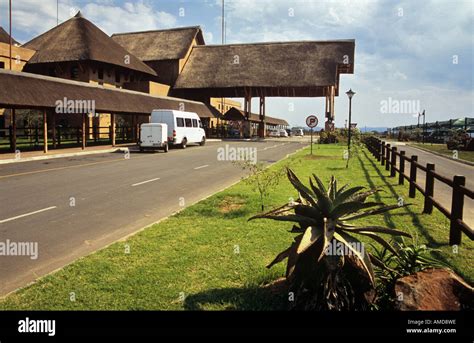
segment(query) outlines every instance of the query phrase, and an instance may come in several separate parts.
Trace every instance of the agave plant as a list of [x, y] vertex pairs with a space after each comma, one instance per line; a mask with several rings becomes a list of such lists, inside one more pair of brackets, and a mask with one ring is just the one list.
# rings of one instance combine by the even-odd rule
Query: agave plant
[[366, 199], [381, 189], [364, 190], [364, 187], [350, 187], [346, 185], [338, 188], [336, 179], [332, 176], [327, 189], [316, 175], [309, 179], [310, 187], [305, 186], [289, 168], [287, 170], [288, 179], [298, 192], [300, 199], [266, 213], [257, 215], [248, 220], [267, 219], [294, 222], [291, 232], [298, 234], [291, 245], [277, 256], [267, 267], [271, 267], [287, 258], [286, 278], [295, 297], [294, 307], [300, 309], [367, 309], [374, 300], [375, 277], [372, 264], [383, 265], [381, 261], [363, 250], [364, 244], [354, 236], [359, 235], [369, 237], [393, 253], [397, 254], [394, 248], [378, 234], [412, 237], [405, 232], [378, 226], [356, 226], [349, 223], [354, 220], [387, 212], [402, 207], [398, 205], [386, 205], [380, 202], [370, 202]]

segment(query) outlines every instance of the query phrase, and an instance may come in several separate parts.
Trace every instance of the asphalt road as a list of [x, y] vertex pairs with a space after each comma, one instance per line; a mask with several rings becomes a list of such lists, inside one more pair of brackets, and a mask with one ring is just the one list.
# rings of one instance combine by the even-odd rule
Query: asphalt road
[[[462, 163], [438, 156], [434, 154], [409, 146], [404, 143], [394, 142], [389, 142], [392, 146], [396, 146], [399, 151], [405, 150], [407, 156], [417, 155], [419, 163], [426, 166], [427, 163], [431, 163], [435, 164], [435, 172], [451, 179], [452, 179], [454, 175], [462, 175], [466, 177], [466, 187], [474, 191], [474, 167]], [[435, 179], [434, 196], [443, 206], [451, 211], [452, 188]], [[474, 227], [474, 201], [465, 196], [464, 205], [463, 219], [471, 228]], [[425, 173], [419, 170], [417, 176], [417, 182], [424, 187], [425, 183]], [[408, 174], [410, 170], [406, 169], [406, 173]], [[417, 192], [417, 197], [422, 195]]]
[[202, 147], [189, 147], [185, 150], [173, 149], [168, 153], [131, 153], [128, 159], [121, 153], [104, 154], [0, 165], [0, 242], [38, 242], [38, 259], [32, 259], [28, 256], [0, 256], [0, 295], [4, 295], [79, 258], [99, 249], [163, 218], [182, 208], [200, 200], [238, 181], [244, 172], [229, 161], [218, 161], [218, 147], [236, 147], [257, 148], [259, 161], [272, 163], [305, 146], [306, 140], [298, 141], [281, 139], [276, 141], [256, 142], [211, 142]]

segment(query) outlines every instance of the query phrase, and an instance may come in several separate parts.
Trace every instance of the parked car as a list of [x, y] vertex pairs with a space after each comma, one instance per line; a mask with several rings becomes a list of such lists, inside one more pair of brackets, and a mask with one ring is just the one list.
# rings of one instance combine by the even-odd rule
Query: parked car
[[288, 134], [286, 130], [284, 129], [280, 129], [279, 132], [279, 136], [282, 137], [288, 137]]
[[291, 137], [293, 134], [291, 130], [292, 129], [286, 129], [286, 131], [289, 137]]
[[303, 129], [293, 129], [293, 135], [296, 136], [304, 136], [304, 132]]
[[140, 138], [139, 145], [140, 151], [149, 150], [162, 150], [167, 153], [169, 149], [168, 140], [168, 125], [163, 123], [145, 123], [140, 126]]
[[238, 129], [232, 128], [227, 131], [227, 136], [230, 138], [240, 138], [240, 131]]
[[268, 132], [268, 136], [271, 137], [280, 137], [280, 135], [278, 131], [274, 130], [269, 130]]
[[181, 147], [182, 149], [186, 148], [188, 144], [192, 144], [196, 143], [202, 145], [204, 145], [206, 141], [206, 135], [199, 117], [196, 113], [173, 110], [153, 110], [151, 117], [151, 123], [165, 123], [168, 127], [167, 138], [168, 136], [168, 144]]

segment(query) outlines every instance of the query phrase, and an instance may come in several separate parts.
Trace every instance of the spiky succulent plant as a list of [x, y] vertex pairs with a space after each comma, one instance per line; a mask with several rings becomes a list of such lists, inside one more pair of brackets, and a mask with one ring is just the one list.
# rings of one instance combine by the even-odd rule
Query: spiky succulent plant
[[[393, 247], [378, 234], [412, 237], [405, 232], [378, 226], [356, 226], [349, 223], [354, 220], [387, 212], [402, 207], [398, 205], [386, 205], [380, 202], [370, 202], [366, 199], [381, 189], [364, 190], [364, 187], [349, 187], [348, 185], [338, 188], [336, 179], [332, 176], [327, 189], [316, 175], [309, 179], [310, 187], [305, 186], [289, 168], [287, 170], [288, 179], [298, 192], [299, 199], [266, 213], [257, 215], [249, 219], [267, 219], [294, 222], [291, 232], [298, 234], [291, 245], [277, 256], [268, 266], [268, 269], [275, 264], [287, 259], [286, 277], [292, 291], [296, 292], [296, 307], [307, 309], [365, 309], [370, 302], [367, 294], [374, 289], [375, 279], [372, 264], [384, 264], [360, 247], [365, 246], [353, 235], [361, 235], [371, 238], [392, 252], [397, 253]], [[330, 252], [331, 247], [339, 247]]]

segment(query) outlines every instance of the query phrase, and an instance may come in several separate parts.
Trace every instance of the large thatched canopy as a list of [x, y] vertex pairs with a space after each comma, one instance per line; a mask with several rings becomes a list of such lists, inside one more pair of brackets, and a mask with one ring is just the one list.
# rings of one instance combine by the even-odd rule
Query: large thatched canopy
[[[246, 117], [244, 111], [238, 109], [233, 107], [227, 111], [222, 118], [222, 119], [230, 121], [244, 121]], [[288, 122], [285, 120], [268, 116], [265, 116], [265, 120], [266, 124], [271, 125], [278, 125], [289, 126]], [[249, 121], [255, 123], [260, 123], [260, 116], [254, 113], [250, 113]]]
[[114, 40], [92, 23], [86, 19], [79, 12], [76, 16], [70, 19], [26, 43], [23, 47], [31, 49], [36, 51], [35, 55], [29, 60], [28, 65], [48, 63], [79, 61], [95, 61], [109, 64], [151, 75], [156, 76], [155, 72], [138, 58], [118, 44]]
[[155, 109], [171, 109], [195, 112], [202, 118], [217, 117], [218, 111], [211, 106], [202, 103], [178, 98], [154, 96], [134, 91], [112, 88], [80, 82], [39, 75], [0, 69], [0, 108], [47, 109], [54, 109], [58, 100], [87, 101], [92, 99], [95, 103], [95, 111], [101, 113], [132, 114], [150, 114]]
[[161, 30], [113, 34], [112, 37], [116, 42], [142, 60], [147, 62], [151, 61], [176, 60], [184, 58], [191, 47], [194, 40], [200, 45], [205, 44], [201, 28], [197, 25], [192, 27], [186, 27]]
[[250, 93], [254, 96], [292, 96], [299, 97], [326, 96], [328, 87], [334, 86], [338, 96], [339, 74], [344, 73], [353, 73], [355, 40], [337, 40], [335, 41], [312, 41], [290, 42], [195, 46], [182, 72], [176, 82], [173, 92], [178, 95], [189, 95], [196, 98], [203, 94], [208, 94], [212, 96], [243, 97]]
[[[0, 43], [3, 43], [10, 44], [10, 37], [9, 33], [6, 32], [3, 27], [0, 26]], [[16, 40], [12, 39], [12, 44], [15, 45], [20, 45]]]

